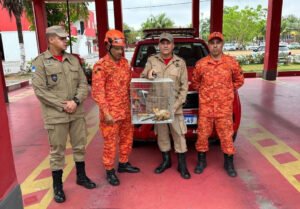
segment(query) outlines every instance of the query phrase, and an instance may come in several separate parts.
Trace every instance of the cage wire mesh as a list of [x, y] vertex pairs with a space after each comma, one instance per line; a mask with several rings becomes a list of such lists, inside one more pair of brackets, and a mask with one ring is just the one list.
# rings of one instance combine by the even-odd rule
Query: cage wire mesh
[[172, 123], [174, 116], [173, 110], [174, 100], [174, 83], [172, 79], [168, 78], [159, 78], [152, 80], [141, 78], [132, 78], [130, 86], [131, 106], [132, 124], [149, 124], [168, 123]]

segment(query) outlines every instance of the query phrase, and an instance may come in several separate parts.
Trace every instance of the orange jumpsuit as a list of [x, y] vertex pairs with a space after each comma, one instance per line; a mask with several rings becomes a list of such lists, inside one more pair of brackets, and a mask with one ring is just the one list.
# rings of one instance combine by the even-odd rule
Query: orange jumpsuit
[[221, 142], [221, 147], [223, 152], [230, 155], [235, 153], [232, 137], [233, 135], [233, 124], [232, 117], [233, 109], [234, 91], [243, 85], [244, 81], [243, 73], [241, 67], [235, 59], [227, 55], [223, 55], [219, 61], [215, 61], [209, 56], [206, 57], [197, 62], [192, 77], [192, 86], [198, 91], [199, 95], [198, 139], [196, 143], [196, 150], [199, 152], [204, 152], [208, 151], [208, 138], [212, 133], [214, 125]]
[[[129, 67], [128, 62], [125, 58], [122, 58], [118, 64], [114, 62], [107, 54], [94, 65], [92, 80], [92, 96], [99, 106], [100, 122], [100, 127], [104, 140], [103, 163], [106, 170], [110, 170], [114, 168], [114, 163], [116, 155], [117, 143], [119, 146], [119, 162], [124, 163], [128, 162], [129, 155], [132, 149], [133, 133], [133, 127], [131, 121], [129, 90], [131, 77], [131, 71]], [[104, 122], [104, 117], [105, 113], [108, 113], [114, 118], [115, 124], [109, 125]]]

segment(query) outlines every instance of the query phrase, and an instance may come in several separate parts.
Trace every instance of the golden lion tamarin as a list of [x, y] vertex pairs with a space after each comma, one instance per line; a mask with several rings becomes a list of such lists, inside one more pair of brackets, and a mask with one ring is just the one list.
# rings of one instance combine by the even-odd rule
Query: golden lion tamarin
[[171, 114], [170, 113], [168, 110], [163, 109], [159, 110], [158, 108], [153, 108], [153, 111], [155, 115], [155, 119], [159, 121], [164, 120], [170, 119]]

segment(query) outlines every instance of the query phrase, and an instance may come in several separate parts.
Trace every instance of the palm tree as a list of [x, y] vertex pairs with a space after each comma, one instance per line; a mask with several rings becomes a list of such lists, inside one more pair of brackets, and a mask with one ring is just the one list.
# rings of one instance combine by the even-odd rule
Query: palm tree
[[21, 18], [23, 11], [23, 0], [0, 0], [0, 4], [5, 8], [8, 10], [11, 19], [13, 15], [14, 16], [16, 20], [17, 29], [18, 35], [19, 44], [20, 48], [20, 55], [21, 61], [20, 68], [21, 72], [24, 72], [25, 70], [25, 55], [24, 42], [22, 30]]
[[174, 26], [174, 22], [172, 20], [167, 17], [165, 13], [161, 13], [163, 14], [156, 16], [151, 15], [150, 18], [147, 18], [146, 22], [142, 23], [142, 29], [160, 28], [170, 28]]

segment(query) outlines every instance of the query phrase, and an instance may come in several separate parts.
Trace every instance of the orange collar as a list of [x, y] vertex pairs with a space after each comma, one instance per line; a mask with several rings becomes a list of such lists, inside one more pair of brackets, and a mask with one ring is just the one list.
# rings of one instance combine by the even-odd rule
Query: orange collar
[[117, 63], [113, 60], [112, 59], [107, 53], [103, 58], [104, 60], [110, 62], [110, 63], [115, 65], [120, 66], [124, 64], [125, 60], [123, 57], [120, 59], [119, 63]]
[[208, 63], [213, 64], [219, 64], [224, 62], [225, 60], [225, 56], [226, 55], [222, 54], [221, 59], [217, 61], [215, 60], [210, 56], [209, 55]]
[[123, 67], [127, 68], [127, 61], [123, 56], [117, 64], [113, 59], [112, 61], [112, 59], [107, 53], [105, 56], [101, 58], [101, 63], [103, 63], [103, 65], [112, 70], [115, 70], [121, 68], [125, 68]]

